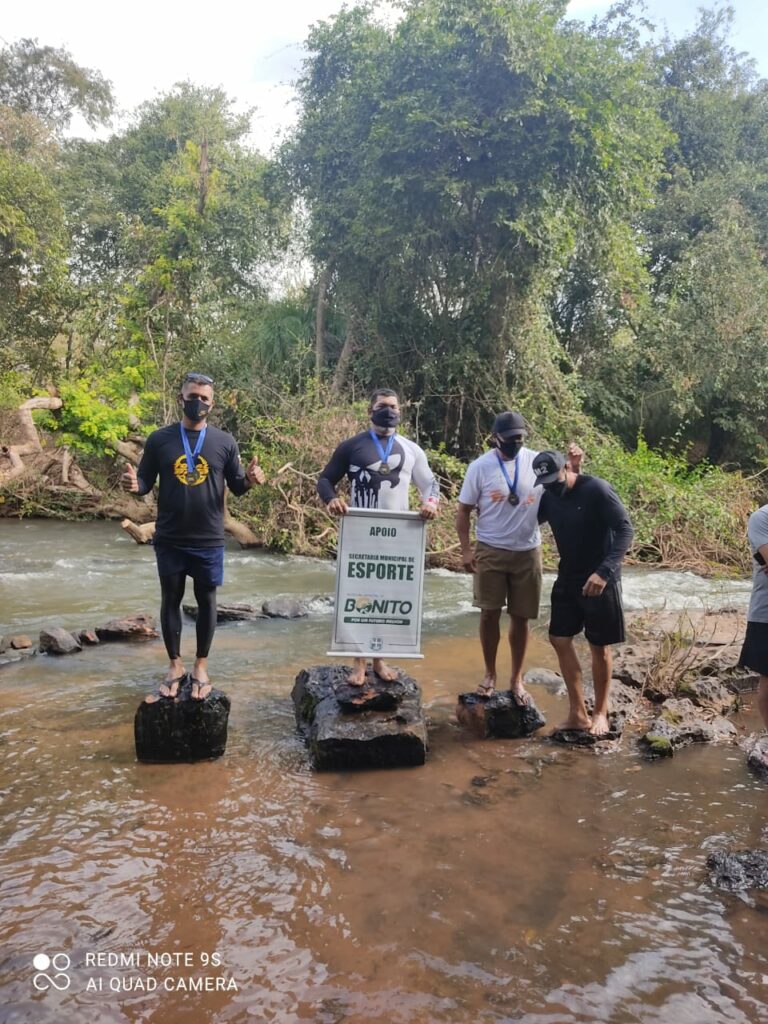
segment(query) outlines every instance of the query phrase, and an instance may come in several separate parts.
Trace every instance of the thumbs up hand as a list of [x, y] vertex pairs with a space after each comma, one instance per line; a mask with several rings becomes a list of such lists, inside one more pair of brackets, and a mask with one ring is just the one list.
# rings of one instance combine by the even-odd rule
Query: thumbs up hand
[[121, 478], [121, 485], [124, 490], [133, 493], [137, 493], [139, 489], [138, 480], [136, 470], [130, 463], [126, 463]]
[[264, 484], [266, 480], [264, 472], [259, 465], [258, 456], [254, 455], [249, 464], [246, 470], [246, 476], [251, 485], [260, 484]]

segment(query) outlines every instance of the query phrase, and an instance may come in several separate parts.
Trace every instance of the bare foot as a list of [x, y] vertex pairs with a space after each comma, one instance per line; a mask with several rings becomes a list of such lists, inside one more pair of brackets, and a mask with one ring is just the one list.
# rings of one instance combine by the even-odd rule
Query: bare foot
[[398, 679], [398, 674], [396, 670], [392, 669], [381, 659], [373, 659], [373, 670], [374, 674], [384, 681], [394, 681]]
[[566, 720], [555, 728], [555, 732], [572, 730], [581, 731], [586, 731], [590, 730], [591, 723], [590, 716], [578, 714], [570, 714]]
[[475, 692], [478, 696], [485, 697], [489, 697], [493, 695], [496, 685], [496, 676], [489, 673], [486, 673], [481, 683], [476, 688]]
[[365, 684], [366, 664], [365, 659], [361, 659], [355, 658], [352, 672], [346, 677], [346, 684], [353, 686], [362, 686]]
[[595, 714], [592, 718], [592, 723], [589, 732], [593, 735], [599, 737], [604, 736], [610, 732], [610, 726], [606, 714]]
[[517, 682], [512, 682], [510, 688], [512, 696], [516, 703], [521, 707], [528, 706], [531, 702], [531, 697], [525, 688], [522, 682], [518, 680]]

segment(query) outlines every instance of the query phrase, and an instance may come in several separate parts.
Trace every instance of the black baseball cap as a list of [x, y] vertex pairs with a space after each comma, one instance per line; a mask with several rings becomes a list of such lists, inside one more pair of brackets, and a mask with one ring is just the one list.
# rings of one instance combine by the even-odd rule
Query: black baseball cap
[[545, 450], [535, 456], [532, 463], [532, 467], [536, 480], [536, 486], [541, 485], [546, 485], [552, 483], [558, 479], [561, 470], [566, 464], [566, 459], [560, 452], [549, 450]]
[[519, 434], [528, 430], [528, 426], [526, 420], [520, 413], [508, 411], [506, 411], [497, 415], [494, 421], [491, 433], [495, 436], [504, 437], [509, 434]]

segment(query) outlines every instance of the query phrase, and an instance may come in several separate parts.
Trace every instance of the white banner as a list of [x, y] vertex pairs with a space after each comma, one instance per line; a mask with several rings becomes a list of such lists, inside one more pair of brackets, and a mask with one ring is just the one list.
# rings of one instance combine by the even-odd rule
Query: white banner
[[393, 654], [400, 658], [422, 658], [420, 648], [426, 524], [418, 512], [398, 512], [351, 508], [341, 519], [338, 550], [333, 634], [329, 656], [380, 657]]

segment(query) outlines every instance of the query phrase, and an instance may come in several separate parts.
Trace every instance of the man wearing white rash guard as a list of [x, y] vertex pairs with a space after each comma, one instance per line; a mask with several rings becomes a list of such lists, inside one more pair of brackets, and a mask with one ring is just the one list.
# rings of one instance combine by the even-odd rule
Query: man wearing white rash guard
[[[400, 419], [400, 408], [397, 393], [389, 389], [378, 389], [372, 394], [369, 406], [371, 428], [343, 442], [337, 448], [320, 475], [317, 485], [318, 494], [332, 513], [344, 516], [350, 506], [336, 494], [336, 487], [346, 474], [350, 483], [350, 503], [352, 507], [406, 512], [409, 507], [409, 489], [413, 481], [421, 495], [421, 515], [425, 520], [436, 517], [439, 500], [439, 489], [424, 452], [418, 445], [396, 433]], [[349, 684], [362, 686], [365, 681], [366, 659], [355, 658], [353, 671], [348, 680]], [[373, 659], [373, 672], [382, 679], [391, 680], [397, 676], [382, 659]]]

